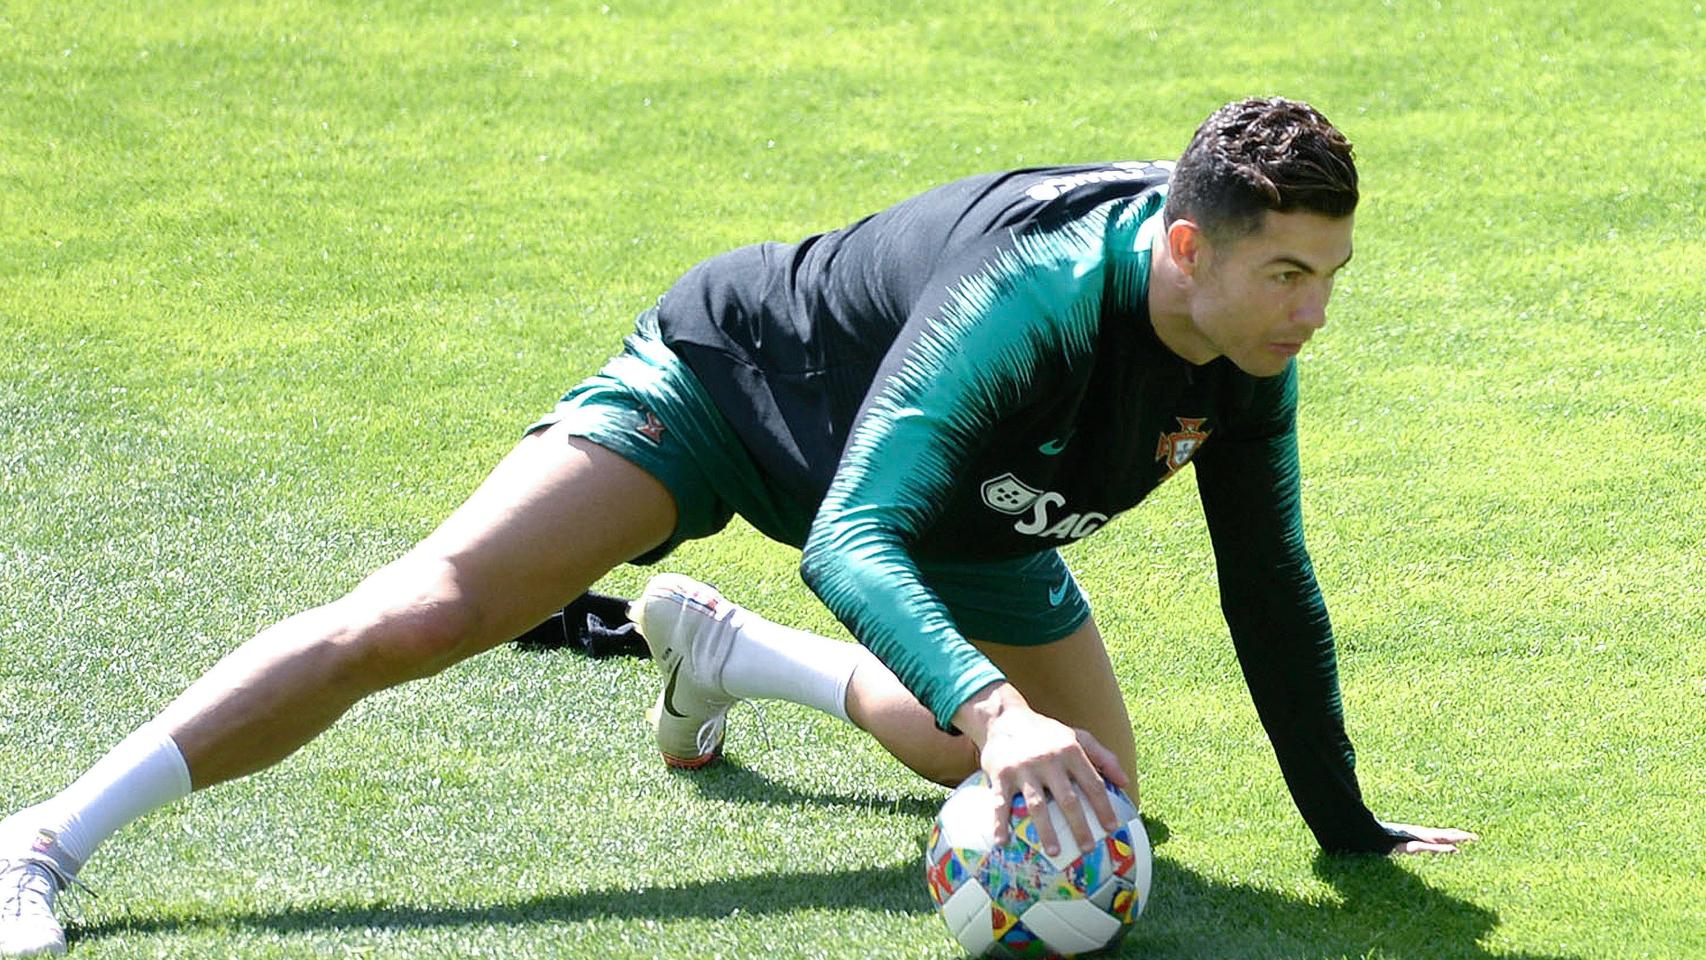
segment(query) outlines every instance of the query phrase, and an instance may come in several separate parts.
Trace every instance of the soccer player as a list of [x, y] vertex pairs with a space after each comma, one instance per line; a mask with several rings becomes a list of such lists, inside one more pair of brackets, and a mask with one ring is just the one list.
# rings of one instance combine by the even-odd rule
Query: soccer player
[[1295, 434], [1296, 356], [1323, 323], [1335, 275], [1350, 260], [1357, 181], [1349, 142], [1312, 107], [1284, 99], [1253, 99], [1224, 106], [1206, 120], [1179, 161], [1027, 169], [961, 179], [801, 243], [751, 245], [698, 264], [640, 318], [623, 351], [536, 424], [466, 502], [420, 544], [331, 603], [284, 620], [237, 649], [61, 793], [0, 821], [0, 956], [63, 951], [53, 900], [115, 829], [190, 792], [278, 763], [370, 693], [436, 672], [524, 632], [621, 562], [654, 563], [683, 541], [716, 533], [737, 511], [766, 535], [802, 548], [801, 576], [861, 643], [834, 642], [769, 623], [683, 577], [656, 577], [633, 609], [665, 675], [655, 714], [659, 743], [670, 762], [692, 767], [716, 756], [730, 699], [782, 695], [850, 719], [920, 774], [950, 783], [982, 767], [1004, 798], [1059, 799], [1077, 842], [1088, 842], [1087, 815], [1114, 825], [1101, 778], [1129, 787], [1136, 758], [1130, 721], [1087, 601], [1055, 549], [1092, 533], [1192, 462], [1216, 556], [1223, 610], [1249, 687], [1298, 807], [1323, 848], [1336, 851], [1453, 852], [1469, 833], [1381, 823], [1363, 805], [1342, 720], [1332, 634], [1302, 538]]

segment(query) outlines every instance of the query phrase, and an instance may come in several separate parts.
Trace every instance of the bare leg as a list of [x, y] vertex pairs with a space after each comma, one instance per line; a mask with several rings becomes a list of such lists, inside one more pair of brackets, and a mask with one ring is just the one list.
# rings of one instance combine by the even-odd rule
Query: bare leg
[[154, 719], [125, 739], [68, 788], [49, 800], [0, 820], [0, 896], [9, 906], [0, 913], [0, 956], [64, 952], [64, 932], [52, 913], [56, 897], [111, 832], [190, 791], [276, 764], [319, 733], [368, 693], [433, 673], [516, 635], [583, 590], [605, 571], [664, 540], [676, 522], [674, 501], [661, 484], [627, 460], [556, 427], [523, 440], [462, 507], [415, 549], [365, 580], [344, 599], [282, 621], [227, 656]]
[[978, 752], [969, 738], [944, 733], [936, 726], [933, 714], [905, 688], [894, 674], [873, 657], [854, 672], [847, 692], [846, 707], [849, 718], [858, 726], [872, 735], [889, 752], [910, 769], [929, 780], [949, 786], [956, 785], [979, 767]]
[[[1071, 635], [1047, 645], [1023, 647], [973, 641], [1008, 677], [1035, 711], [1069, 725], [1086, 729], [1116, 755], [1128, 776], [1135, 776], [1135, 744], [1130, 719], [1093, 617]], [[848, 689], [847, 708], [850, 719], [871, 734], [892, 754], [921, 776], [950, 786], [977, 770], [980, 758], [968, 737], [947, 735], [936, 727], [932, 714], [883, 666], [873, 659], [857, 668]]]
[[228, 655], [166, 708], [159, 718], [181, 750], [196, 789], [263, 769], [286, 757], [321, 732], [364, 696], [405, 681], [427, 676], [507, 640], [539, 622], [610, 569], [661, 542], [673, 528], [676, 508], [666, 489], [650, 475], [606, 449], [553, 428], [524, 439], [450, 518], [408, 554], [373, 574], [342, 599], [281, 621]]

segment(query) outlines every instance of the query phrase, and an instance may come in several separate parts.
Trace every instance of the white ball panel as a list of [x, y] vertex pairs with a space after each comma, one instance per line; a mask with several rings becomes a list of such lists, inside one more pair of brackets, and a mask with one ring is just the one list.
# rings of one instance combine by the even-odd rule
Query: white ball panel
[[991, 897], [976, 879], [969, 879], [941, 905], [941, 914], [954, 937], [971, 956], [979, 956], [995, 942], [991, 914]]
[[1113, 899], [1120, 888], [1120, 883], [1111, 873], [1099, 889], [1088, 893], [1087, 900], [1104, 911], [1111, 911]]
[[1033, 905], [1023, 915], [1021, 922], [1056, 952], [1069, 955], [1093, 951], [1106, 945], [1120, 930], [1119, 921], [1087, 901], [1045, 901]]
[[1133, 881], [1138, 894], [1139, 904], [1139, 913], [1148, 904], [1152, 877], [1153, 857], [1152, 848], [1146, 831], [1140, 819], [1134, 817], [1128, 824], [1128, 832], [1132, 839], [1132, 844], [1135, 860]]
[[[1046, 807], [1055, 831], [1055, 835], [1060, 848], [1058, 853], [1053, 855], [1043, 854], [1057, 869], [1063, 871], [1083, 853], [1073, 836], [1069, 822], [1061, 810], [1059, 805], [1051, 800]], [[1088, 824], [1093, 840], [1099, 843], [1106, 834], [1092, 815]], [[1038, 853], [1043, 852], [1039, 846]]]
[[956, 788], [945, 802], [939, 814], [938, 821], [941, 825], [943, 841], [952, 848], [985, 851], [995, 848], [996, 811], [998, 798], [994, 791], [978, 777], [975, 781], [969, 781]]

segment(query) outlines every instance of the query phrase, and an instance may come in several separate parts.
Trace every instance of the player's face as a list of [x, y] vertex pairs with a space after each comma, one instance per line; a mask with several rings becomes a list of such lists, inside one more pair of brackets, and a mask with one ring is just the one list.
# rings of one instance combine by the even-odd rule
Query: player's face
[[1245, 372], [1260, 377], [1278, 375], [1324, 323], [1336, 273], [1351, 259], [1353, 217], [1334, 218], [1308, 212], [1266, 213], [1258, 231], [1215, 245], [1205, 237], [1192, 274], [1191, 318], [1198, 334]]

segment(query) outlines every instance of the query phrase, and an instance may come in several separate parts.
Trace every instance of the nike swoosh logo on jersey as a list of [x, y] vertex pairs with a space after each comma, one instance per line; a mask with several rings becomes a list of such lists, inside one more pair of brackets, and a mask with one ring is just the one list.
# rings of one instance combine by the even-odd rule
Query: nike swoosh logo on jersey
[[678, 658], [670, 673], [664, 693], [663, 705], [666, 712], [673, 717], [685, 719], [686, 715], [676, 709], [673, 703], [673, 697], [676, 687], [678, 675], [683, 662]]
[[1051, 588], [1048, 599], [1051, 606], [1058, 606], [1064, 600], [1073, 581], [1069, 573], [1057, 587]]
[[1046, 456], [1053, 456], [1062, 452], [1065, 448], [1070, 435], [1064, 437], [1053, 439], [1041, 445], [1038, 449], [1040, 453]]

